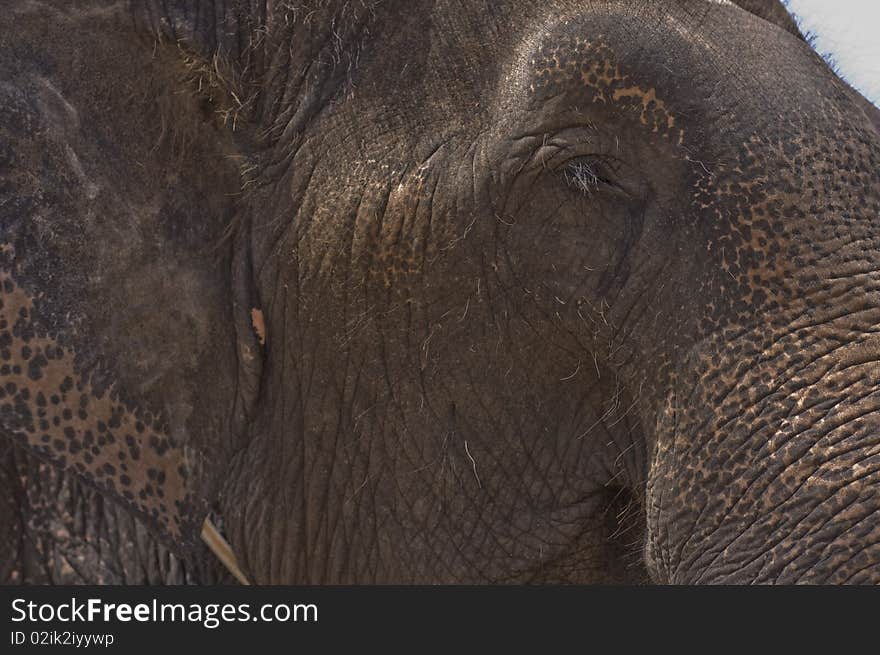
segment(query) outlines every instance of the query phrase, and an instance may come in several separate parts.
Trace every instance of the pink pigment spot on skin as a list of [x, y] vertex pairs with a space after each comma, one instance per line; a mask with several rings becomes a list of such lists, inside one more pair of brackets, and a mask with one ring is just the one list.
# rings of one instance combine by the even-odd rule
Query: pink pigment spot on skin
[[266, 330], [264, 316], [262, 310], [255, 308], [251, 308], [251, 315], [252, 325], [258, 338], [260, 344], [265, 346], [266, 340]]

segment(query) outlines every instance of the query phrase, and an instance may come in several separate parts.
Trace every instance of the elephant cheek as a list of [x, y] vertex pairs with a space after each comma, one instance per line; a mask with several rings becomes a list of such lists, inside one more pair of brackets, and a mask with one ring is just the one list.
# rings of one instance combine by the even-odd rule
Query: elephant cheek
[[[821, 359], [801, 368], [797, 376], [782, 380], [779, 372], [757, 371], [738, 380], [734, 388], [714, 388], [703, 380], [696, 391], [690, 391], [688, 407], [671, 397], [661, 420], [647, 490], [648, 535], [645, 554], [649, 569], [657, 581], [673, 583], [880, 583], [880, 366], [873, 362], [840, 363], [830, 368]], [[768, 385], [760, 384], [759, 378], [783, 381]], [[848, 360], [838, 349], [837, 360]]]

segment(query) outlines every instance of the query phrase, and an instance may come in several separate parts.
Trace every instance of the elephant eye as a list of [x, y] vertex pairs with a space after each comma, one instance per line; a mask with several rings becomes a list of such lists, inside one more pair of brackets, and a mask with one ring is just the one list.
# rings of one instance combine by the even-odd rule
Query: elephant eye
[[571, 160], [565, 166], [563, 173], [566, 184], [572, 189], [580, 193], [590, 196], [603, 187], [609, 187], [617, 190], [619, 186], [614, 180], [616, 169], [613, 162], [594, 156], [585, 156]]

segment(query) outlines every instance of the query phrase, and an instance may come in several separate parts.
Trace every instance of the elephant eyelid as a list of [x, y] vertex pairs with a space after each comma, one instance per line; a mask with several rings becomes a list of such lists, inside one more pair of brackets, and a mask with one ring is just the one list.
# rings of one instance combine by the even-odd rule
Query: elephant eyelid
[[574, 190], [584, 194], [590, 196], [602, 187], [609, 187], [615, 189], [621, 188], [612, 178], [611, 167], [603, 160], [593, 157], [579, 157], [566, 164], [563, 173], [566, 184]]

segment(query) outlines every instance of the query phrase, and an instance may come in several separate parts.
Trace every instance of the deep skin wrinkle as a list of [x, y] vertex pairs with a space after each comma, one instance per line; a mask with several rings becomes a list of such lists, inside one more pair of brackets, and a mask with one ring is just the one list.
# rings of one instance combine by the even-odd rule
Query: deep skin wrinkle
[[[875, 222], [880, 210], [876, 114], [811, 52], [779, 3], [632, 2], [397, 2], [195, 5], [137, 3], [122, 15], [114, 7], [17, 16], [23, 34], [50, 34], [41, 59], [32, 53], [34, 38], [19, 37], [6, 71], [28, 80], [1, 97], [11, 121], [0, 138], [16, 158], [6, 179], [17, 199], [4, 217], [0, 269], [9, 352], [0, 427], [12, 440], [2, 484], [12, 488], [9, 580], [209, 581], [221, 574], [197, 545], [198, 525], [210, 509], [250, 579], [257, 582], [866, 582], [878, 580], [877, 456]], [[108, 519], [137, 545], [112, 565], [88, 546]], [[69, 52], [84, 52], [88, 71], [61, 83]], [[101, 52], [69, 36], [71, 25], [100, 34]], [[66, 489], [63, 503], [47, 500], [51, 484]], [[25, 449], [68, 471], [39, 465]], [[73, 474], [98, 487], [85, 492]]]

